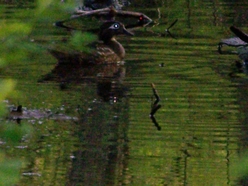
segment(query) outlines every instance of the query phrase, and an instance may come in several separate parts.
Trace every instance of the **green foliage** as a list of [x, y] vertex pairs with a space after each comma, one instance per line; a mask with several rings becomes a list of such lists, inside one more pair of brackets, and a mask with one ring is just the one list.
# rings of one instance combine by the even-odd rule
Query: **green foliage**
[[0, 96], [0, 116], [4, 114], [6, 112], [5, 107], [5, 106], [2, 102], [10, 93], [13, 89], [15, 83], [13, 82], [15, 81], [9, 80], [1, 80], [0, 83], [0, 91], [1, 89]]
[[3, 64], [10, 63], [17, 61], [26, 60], [26, 58], [27, 50], [32, 47], [32, 43], [28, 43], [24, 41], [27, 40], [27, 35], [30, 33], [31, 29], [29, 25], [24, 23], [13, 23], [11, 24], [2, 22], [1, 25], [2, 25], [0, 31], [0, 37], [3, 41], [1, 47], [0, 45], [0, 50], [3, 55], [1, 55], [1, 61]]
[[[26, 22], [27, 18], [22, 21], [18, 20], [14, 21], [10, 21], [2, 19], [0, 23], [1, 24], [0, 31], [0, 42], [1, 40], [0, 50], [1, 54], [0, 59], [0, 67], [2, 68], [11, 63], [20, 62], [27, 63], [31, 60], [30, 56], [35, 53], [38, 54], [42, 48], [37, 45], [33, 42], [31, 42], [29, 37], [33, 30], [35, 23], [35, 21], [40, 19], [42, 13], [51, 5], [51, 0], [39, 0], [37, 4], [37, 8], [33, 10], [35, 13], [31, 20], [27, 21]], [[10, 158], [5, 156], [3, 151], [0, 151], [0, 185], [13, 185], [18, 181], [20, 172], [19, 172], [22, 162], [19, 158]], [[1, 141], [6, 142], [6, 145], [10, 146], [18, 144], [23, 136], [31, 133], [31, 129], [30, 125], [18, 125], [14, 123], [10, 123], [4, 124], [3, 121], [0, 125], [0, 131]], [[0, 80], [0, 115], [6, 114], [5, 105], [3, 102], [10, 95], [12, 90], [14, 89], [15, 83], [13, 80]], [[17, 11], [16, 15], [17, 19], [22, 13], [18, 12]], [[26, 12], [24, 15], [27, 16]]]
[[38, 16], [49, 7], [52, 1], [53, 0], [42, 0], [44, 1], [40, 0], [37, 2], [37, 10], [36, 8], [37, 14]]
[[248, 165], [247, 167], [248, 161], [248, 151], [246, 151], [246, 152], [242, 154], [241, 158], [236, 162], [235, 162], [231, 168], [233, 174], [238, 177], [240, 178], [244, 177], [248, 175]]
[[[24, 64], [26, 65], [34, 61], [34, 57], [40, 56], [46, 47], [41, 45], [40, 43], [32, 42], [36, 40], [36, 36], [42, 36], [42, 40], [46, 35], [46, 34], [52, 26], [55, 21], [64, 19], [65, 16], [69, 17], [69, 14], [73, 11], [73, 7], [71, 3], [61, 3], [60, 1], [44, 0], [38, 0], [36, 3], [28, 1], [22, 1], [21, 4], [15, 1], [11, 1], [7, 2], [16, 6], [15, 11], [11, 15], [11, 19], [2, 19], [0, 22], [1, 25], [0, 30], [0, 42], [1, 40], [0, 50], [1, 54], [0, 59], [0, 68], [4, 68], [9, 64]], [[13, 185], [19, 180], [20, 174], [19, 170], [20, 170], [22, 164], [22, 160], [15, 158], [10, 158], [5, 155], [4, 151], [0, 151], [0, 185]], [[17, 145], [25, 134], [29, 134], [32, 133], [31, 126], [22, 122], [22, 126], [15, 123], [6, 123], [2, 122], [0, 125], [0, 140], [6, 143], [6, 146], [10, 146]], [[69, 44], [71, 48], [85, 52], [90, 52], [90, 48], [84, 47], [94, 40], [96, 40], [95, 36], [88, 33], [75, 32], [75, 34], [69, 40]], [[7, 99], [13, 92], [15, 81], [11, 80], [0, 80], [0, 115], [6, 114], [6, 109], [3, 100]], [[33, 8], [22, 9], [25, 5], [30, 3], [37, 8], [31, 9]], [[4, 12], [4, 6], [0, 6], [1, 12]]]
[[[23, 162], [21, 159], [17, 158], [13, 158], [7, 157], [3, 151], [0, 151], [0, 185], [3, 186], [7, 186], [15, 184], [19, 179], [20, 177], [20, 171], [19, 171]], [[1, 139], [5, 141], [7, 144], [5, 145], [17, 145], [25, 134], [27, 134], [31, 133], [31, 127], [28, 125], [24, 125], [20, 126], [15, 124], [16, 123], [8, 123], [4, 124], [0, 124], [0, 133]]]
[[19, 179], [19, 169], [21, 166], [21, 161], [19, 159], [15, 159], [7, 158], [3, 156], [3, 153], [0, 153], [0, 185], [3, 186], [7, 186], [15, 184]]
[[75, 32], [74, 36], [71, 38], [70, 43], [72, 45], [73, 49], [81, 51], [86, 53], [90, 53], [91, 52], [91, 48], [87, 47], [87, 45], [88, 45], [94, 41], [96, 41], [97, 37], [96, 36], [89, 33]]
[[22, 127], [19, 126], [14, 123], [9, 123], [7, 124], [2, 124], [1, 126], [0, 135], [2, 139], [10, 144], [18, 144], [22, 137], [23, 136], [26, 134], [31, 132], [31, 128], [27, 125], [22, 125]]

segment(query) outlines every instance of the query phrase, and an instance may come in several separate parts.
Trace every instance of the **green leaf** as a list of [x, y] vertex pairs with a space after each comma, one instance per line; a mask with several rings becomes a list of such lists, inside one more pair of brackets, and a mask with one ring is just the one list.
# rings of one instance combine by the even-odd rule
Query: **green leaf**
[[38, 0], [36, 14], [37, 12], [37, 15], [41, 14], [42, 12], [49, 8], [50, 3], [51, 5], [52, 0]]
[[5, 99], [10, 93], [13, 89], [15, 85], [14, 81], [9, 79], [10, 80], [0, 80], [0, 91], [1, 89], [0, 95], [0, 99], [1, 101]]
[[93, 42], [97, 40], [97, 36], [90, 33], [85, 32], [85, 33], [80, 32], [78, 31], [77, 33], [76, 31], [70, 41], [71, 44], [75, 50], [79, 50], [85, 52], [90, 52], [91, 50], [91, 49], [88, 45]]
[[21, 164], [22, 162], [18, 159], [10, 159], [5, 158], [5, 159], [0, 161], [0, 176], [1, 174], [0, 181], [0, 185], [3, 186], [7, 186], [15, 184], [19, 179], [20, 178], [19, 169], [21, 168]]

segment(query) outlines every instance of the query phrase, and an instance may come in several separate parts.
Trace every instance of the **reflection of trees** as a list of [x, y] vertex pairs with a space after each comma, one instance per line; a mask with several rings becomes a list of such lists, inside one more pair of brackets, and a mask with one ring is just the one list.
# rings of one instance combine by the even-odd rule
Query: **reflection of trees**
[[[248, 119], [248, 100], [247, 96], [248, 92], [248, 85], [247, 87], [248, 82], [246, 80], [242, 80], [241, 86], [239, 86], [239, 97], [238, 101], [240, 105], [240, 111], [242, 115], [240, 115], [240, 118], [242, 126], [241, 125], [242, 134], [240, 137], [240, 141], [239, 152], [241, 158], [245, 153], [243, 153], [247, 151], [248, 141], [248, 137], [247, 139], [248, 133], [247, 127]], [[241, 176], [239, 181], [240, 185], [244, 186], [248, 185], [248, 175], [243, 175]], [[247, 159], [247, 156], [246, 157]]]
[[[89, 106], [88, 110], [81, 114], [81, 118], [79, 121], [77, 130], [75, 130], [75, 134], [80, 141], [79, 145], [73, 154], [72, 166], [69, 173], [69, 181], [68, 185], [113, 185], [118, 178], [122, 176], [127, 163], [125, 157], [128, 153], [127, 144], [127, 101], [125, 98], [125, 88], [122, 83], [122, 81], [125, 77], [125, 67], [121, 64], [113, 63], [115, 64], [91, 65], [85, 67], [80, 64], [62, 63], [58, 63], [50, 74], [46, 75], [44, 79], [47, 80], [51, 80], [59, 82], [76, 84], [88, 84], [89, 89], [94, 89], [97, 94], [101, 99], [96, 99], [91, 104], [89, 100]], [[86, 106], [82, 105], [82, 109]]]
[[[186, 26], [184, 26], [184, 33], [188, 30], [185, 28], [191, 29], [199, 25], [199, 22], [202, 22], [202, 24], [206, 24], [207, 22], [216, 26], [224, 26], [228, 27], [232, 25], [241, 26], [247, 26], [247, 22], [248, 12], [246, 4], [247, 2], [243, 0], [235, 1], [235, 2], [228, 0], [216, 1], [218, 0], [207, 1], [209, 2], [187, 0], [181, 1], [176, 1], [164, 0], [166, 1], [156, 0], [143, 2], [143, 0], [137, 0], [130, 5], [132, 6], [137, 6], [137, 5], [145, 7], [151, 7], [159, 9], [159, 13], [153, 12], [156, 14], [152, 18], [156, 19], [156, 15], [160, 13], [160, 16], [169, 20], [174, 20], [178, 18], [180, 22], [185, 21]], [[207, 13], [207, 20], [206, 17], [201, 18], [201, 16], [206, 15]]]
[[[240, 98], [239, 103], [241, 106], [241, 112], [244, 113], [244, 117], [248, 115], [247, 110], [247, 101], [248, 103], [247, 96], [247, 82], [242, 82], [244, 83], [243, 86], [240, 86]], [[246, 33], [245, 33], [241, 30], [240, 29], [233, 26], [230, 27], [230, 28], [233, 33], [238, 37], [234, 39], [238, 40], [239, 41], [234, 44], [239, 44], [245, 46], [246, 43], [244, 42], [248, 42], [248, 37]], [[242, 142], [240, 148], [241, 148], [240, 152], [241, 156], [246, 150], [248, 144], [247, 137], [247, 131], [246, 127], [248, 122], [248, 118], [246, 117], [245, 117], [242, 123], [243, 123], [243, 127], [241, 127], [245, 130], [243, 130], [244, 134], [241, 138], [240, 141]], [[248, 185], [248, 175], [242, 175], [239, 180], [238, 179], [240, 185], [244, 185], [244, 186]], [[237, 64], [239, 64], [241, 65], [239, 69], [242, 69], [242, 65], [243, 67], [245, 70], [247, 67], [248, 66], [244, 64], [244, 65], [241, 64], [236, 62], [236, 65], [238, 68]], [[246, 58], [246, 53], [244, 53], [243, 59], [245, 62]], [[233, 38], [229, 39], [227, 39], [227, 41], [231, 42]], [[241, 54], [240, 57], [241, 58], [242, 58]], [[229, 143], [228, 144], [229, 146]], [[228, 154], [229, 156], [229, 153]]]
[[79, 128], [76, 133], [80, 140], [80, 145], [74, 153], [73, 152], [74, 157], [69, 175], [70, 181], [69, 185], [113, 185], [119, 180], [123, 178], [123, 173], [127, 166], [127, 162], [126, 155], [128, 154], [127, 139], [127, 103], [125, 101], [110, 105], [107, 103], [100, 102], [92, 104], [91, 109], [86, 113], [82, 115], [82, 119], [79, 124]]

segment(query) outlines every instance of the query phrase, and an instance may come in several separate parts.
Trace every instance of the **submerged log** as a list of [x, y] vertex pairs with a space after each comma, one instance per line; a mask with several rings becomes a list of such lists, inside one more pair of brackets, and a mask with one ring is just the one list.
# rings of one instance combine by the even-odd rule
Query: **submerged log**
[[223, 53], [222, 48], [224, 45], [232, 47], [237, 47], [244, 46], [248, 45], [248, 43], [245, 42], [238, 37], [233, 37], [231, 38], [223, 39], [219, 42], [218, 47], [218, 51], [221, 55]]
[[222, 50], [223, 45], [225, 45], [233, 47], [247, 46], [248, 44], [248, 35], [236, 27], [235, 26], [231, 26], [230, 29], [237, 37], [235, 37], [224, 39], [221, 40], [218, 45], [218, 49], [219, 53], [223, 53], [222, 52], [221, 48]]
[[88, 11], [81, 10], [77, 10], [71, 17], [71, 19], [73, 19], [85, 16], [99, 16], [112, 14], [116, 17], [120, 16], [121, 17], [127, 17], [140, 18], [140, 16], [143, 16], [143, 18], [151, 22], [153, 20], [144, 14], [140, 12], [126, 11], [121, 10], [117, 10], [113, 7], [109, 7], [107, 8], [100, 9]]
[[58, 21], [54, 24], [59, 27], [70, 28], [66, 26], [65, 27], [64, 23], [76, 19], [81, 18], [86, 16], [87, 17], [91, 16], [94, 17], [102, 17], [102, 16], [106, 17], [106, 21], [113, 20], [117, 17], [128, 18], [136, 18], [137, 20], [138, 21], [134, 24], [132, 24], [126, 25], [126, 28], [132, 28], [140, 26], [146, 26], [152, 22], [152, 19], [150, 18], [146, 15], [142, 13], [138, 12], [128, 11], [116, 10], [116, 9], [112, 7], [110, 7], [101, 9], [87, 11], [81, 10], [76, 10], [74, 14], [68, 19], [62, 21]]
[[247, 43], [246, 44], [248, 43], [248, 35], [236, 27], [235, 26], [231, 26], [230, 29], [231, 31], [243, 41]]

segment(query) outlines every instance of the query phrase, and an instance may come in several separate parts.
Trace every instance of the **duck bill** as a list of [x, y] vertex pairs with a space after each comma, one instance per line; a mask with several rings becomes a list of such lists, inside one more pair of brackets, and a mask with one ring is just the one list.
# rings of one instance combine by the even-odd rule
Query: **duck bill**
[[123, 32], [124, 34], [130, 36], [134, 36], [134, 34], [126, 29], [124, 27]]

